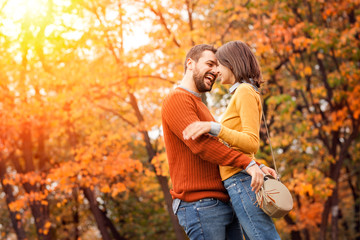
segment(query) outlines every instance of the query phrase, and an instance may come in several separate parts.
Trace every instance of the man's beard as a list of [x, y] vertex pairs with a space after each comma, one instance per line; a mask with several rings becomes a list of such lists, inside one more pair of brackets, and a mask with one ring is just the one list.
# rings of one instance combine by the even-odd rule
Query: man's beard
[[197, 88], [199, 92], [204, 92], [211, 91], [212, 87], [214, 83], [214, 81], [211, 85], [210, 88], [206, 85], [204, 79], [205, 81], [205, 76], [208, 72], [201, 74], [197, 68], [196, 66], [193, 73], [193, 77], [196, 87]]

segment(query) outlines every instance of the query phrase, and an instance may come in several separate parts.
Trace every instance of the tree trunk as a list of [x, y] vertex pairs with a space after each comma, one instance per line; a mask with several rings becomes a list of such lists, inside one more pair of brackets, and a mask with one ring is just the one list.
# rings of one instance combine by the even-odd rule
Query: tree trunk
[[331, 239], [333, 240], [337, 239], [338, 233], [338, 220], [339, 216], [338, 201], [339, 203], [338, 194], [338, 188], [340, 173], [340, 171], [346, 158], [350, 144], [357, 136], [358, 126], [341, 147], [339, 156], [336, 159], [336, 151], [333, 151], [333, 158], [338, 160], [335, 163], [330, 165], [330, 172], [329, 176], [336, 184], [332, 194], [326, 201], [322, 217], [320, 228], [320, 236], [319, 240], [326, 240], [326, 233], [329, 215], [331, 210], [332, 221], [331, 222], [331, 232], [332, 230]]
[[21, 148], [23, 149], [21, 149], [23, 153], [23, 157], [25, 161], [25, 171], [28, 172], [34, 171], [33, 154], [32, 148], [31, 123], [26, 121], [22, 123], [21, 136], [22, 143]]
[[162, 190], [164, 194], [164, 198], [166, 203], [167, 209], [169, 213], [176, 236], [176, 239], [179, 240], [186, 240], [183, 228], [180, 226], [177, 218], [174, 214], [172, 208], [172, 199], [168, 185], [168, 180], [166, 177], [158, 175], [156, 175], [159, 182], [161, 186]]
[[106, 221], [107, 226], [109, 227], [113, 237], [116, 240], [128, 240], [125, 237], [121, 236], [112, 222], [106, 215], [107, 214], [103, 211], [101, 211], [101, 212], [103, 216], [103, 217]]
[[[169, 214], [171, 218], [176, 237], [177, 240], [184, 240], [186, 239], [182, 228], [179, 224], [176, 217], [172, 211], [172, 198], [169, 193], [169, 189], [166, 178], [166, 182], [163, 176], [160, 176], [155, 172], [158, 180], [164, 195], [165, 200]], [[128, 77], [124, 77], [126, 80], [126, 84], [128, 89], [128, 94], [130, 98], [130, 104], [133, 108], [136, 116], [140, 124], [144, 122], [144, 118], [138, 106], [137, 100], [135, 96], [131, 91], [131, 87], [127, 82], [129, 79]], [[122, 40], [123, 42], [122, 35], [122, 16], [120, 13], [121, 35], [121, 46], [119, 50], [121, 54], [117, 55], [114, 51], [114, 46], [110, 43], [109, 49], [110, 49], [117, 64], [119, 65], [120, 69], [125, 69], [125, 75], [128, 76], [128, 69], [123, 63], [123, 59], [119, 57], [124, 55], [124, 50], [122, 46]], [[147, 131], [140, 130], [143, 136], [148, 154], [149, 158], [150, 163], [152, 159], [155, 155], [155, 152], [151, 144]], [[157, 12], [154, 8], [150, 7], [150, 10], [158, 16], [159, 16], [161, 22], [167, 31], [170, 36], [171, 34], [170, 30], [168, 29], [161, 12]], [[181, 46], [173, 35], [173, 40], [177, 47]], [[122, 6], [120, 1], [118, 5], [121, 13], [122, 10]], [[102, 20], [98, 17], [99, 21]], [[106, 31], [106, 35], [108, 34]]]
[[330, 196], [325, 203], [324, 209], [322, 214], [322, 218], [320, 228], [320, 233], [319, 240], [326, 240], [326, 232], [328, 220], [328, 217], [330, 212], [331, 202], [332, 196]]
[[3, 189], [6, 195], [6, 203], [8, 208], [9, 214], [10, 212], [10, 217], [12, 224], [14, 230], [18, 240], [23, 240], [27, 239], [23, 225], [21, 219], [17, 219], [16, 216], [21, 216], [19, 212], [17, 211], [11, 211], [9, 206], [15, 199], [12, 193], [12, 187], [9, 185], [3, 183], [3, 179], [2, 178], [1, 182]]
[[[112, 222], [106, 215], [106, 213], [99, 208], [98, 203], [95, 198], [94, 192], [89, 188], [87, 186], [86, 188], [82, 188], [83, 191], [85, 196], [88, 200], [90, 205], [90, 208], [94, 216], [102, 236], [103, 240], [113, 239], [120, 240], [127, 240], [127, 239], [119, 234]], [[108, 231], [108, 227], [109, 228], [111, 233], [112, 233], [112, 238]]]
[[[42, 203], [38, 200], [30, 200], [29, 204], [32, 214], [35, 220], [35, 224], [37, 233], [39, 239], [43, 240], [52, 239], [48, 232], [43, 232], [45, 224], [49, 221], [49, 212], [48, 205]], [[24, 122], [22, 125], [22, 131], [21, 136], [22, 144], [21, 148], [22, 148], [23, 157], [25, 161], [25, 173], [31, 172], [35, 170], [33, 155], [32, 143], [31, 124], [30, 122]], [[39, 188], [33, 185], [28, 182], [24, 182], [23, 186], [27, 194], [35, 193], [39, 193]], [[40, 188], [41, 190], [41, 185]]]
[[309, 229], [305, 229], [304, 228], [303, 233], [305, 237], [305, 240], [311, 240], [310, 234], [308, 230]]
[[[299, 231], [296, 231], [292, 230], [290, 234], [291, 234], [291, 240], [300, 240], [302, 239]], [[284, 219], [287, 223], [288, 225], [293, 226], [295, 225], [295, 222], [288, 216], [290, 215], [286, 215], [284, 218]]]
[[[34, 201], [30, 201], [29, 204], [32, 214], [35, 220], [35, 224], [37, 233], [39, 239], [44, 240], [49, 240], [51, 239], [51, 235], [43, 232], [43, 229], [45, 225], [49, 220], [49, 212], [48, 205], [41, 204], [41, 201], [35, 200]], [[23, 186], [27, 194], [39, 192], [37, 188], [33, 185], [32, 186], [29, 182], [23, 184]]]
[[107, 229], [107, 225], [101, 210], [99, 209], [98, 204], [95, 198], [93, 191], [89, 188], [85, 187], [87, 188], [82, 188], [83, 191], [85, 196], [89, 202], [90, 208], [93, 214], [97, 224], [99, 230], [101, 234], [103, 240], [111, 240], [111, 237]]
[[18, 219], [16, 217], [18, 214], [20, 217], [20, 213], [17, 211], [11, 211], [9, 205], [16, 200], [13, 194], [13, 190], [11, 185], [7, 184], [4, 183], [5, 175], [5, 171], [6, 167], [4, 162], [5, 160], [4, 159], [0, 159], [0, 174], [1, 184], [6, 197], [6, 202], [10, 216], [11, 221], [16, 235], [18, 240], [23, 240], [27, 239], [24, 228], [23, 227], [21, 219], [22, 218]]
[[78, 192], [78, 188], [76, 187], [74, 187], [73, 190], [73, 197], [75, 201], [75, 210], [73, 212], [73, 221], [75, 226], [74, 229], [74, 240], [78, 240], [79, 236], [80, 238], [79, 228], [80, 227], [78, 227], [80, 223], [79, 210]]
[[331, 239], [333, 240], [337, 240], [338, 238], [338, 226], [339, 212], [339, 208], [338, 189], [338, 183], [337, 181], [333, 194], [332, 198], [331, 217]]
[[[98, 203], [95, 198], [94, 192], [90, 188], [86, 187], [81, 187], [82, 190], [85, 196], [88, 200], [90, 205], [90, 209], [93, 214], [97, 224], [99, 230], [102, 236], [103, 240], [111, 239], [113, 238], [117, 240], [126, 240], [126, 238], [122, 237], [116, 229], [116, 228], [110, 219], [106, 215], [98, 206]], [[68, 120], [66, 123], [67, 127], [67, 131], [69, 142], [72, 147], [76, 146], [78, 142], [74, 131], [73, 124]], [[71, 108], [71, 104], [67, 103], [64, 108], [68, 115], [68, 119], [72, 119], [70, 112]], [[74, 220], [79, 221], [78, 215], [74, 215]], [[77, 189], [73, 189], [76, 191], [75, 196], [78, 196]], [[108, 230], [109, 227], [112, 234], [112, 238]], [[79, 234], [76, 228], [75, 236]], [[76, 200], [76, 205], [77, 203], [77, 197]]]
[[[354, 232], [356, 233], [355, 240], [360, 240], [360, 194], [359, 196], [360, 190], [360, 179], [359, 174], [357, 169], [355, 169], [355, 172], [351, 172], [350, 168], [346, 166], [346, 170], [348, 175], [348, 179], [347, 179], [349, 186], [350, 187], [354, 203], [354, 219], [355, 223], [354, 228]], [[352, 183], [352, 176], [354, 176], [355, 180], [355, 184]], [[349, 156], [350, 162], [354, 161]]]
[[354, 209], [355, 229], [356, 236], [355, 240], [360, 240], [360, 198], [356, 198], [358, 199], [355, 199]]
[[[354, 207], [354, 211], [355, 229], [355, 233], [357, 234], [356, 236], [356, 240], [360, 240], [360, 199], [359, 194], [355, 194], [357, 195], [354, 195], [354, 202], [355, 202]], [[360, 186], [360, 179], [359, 175], [356, 176], [357, 182], [357, 184], [356, 185], [359, 192]]]
[[[186, 238], [185, 237], [183, 228], [179, 225], [177, 217], [174, 214], [172, 208], [172, 198], [170, 192], [170, 190], [168, 184], [168, 180], [166, 177], [159, 175], [156, 171], [155, 167], [152, 165], [158, 181], [161, 187], [163, 193], [168, 212], [170, 216], [177, 240], [185, 240]], [[146, 149], [148, 154], [148, 160], [150, 164], [152, 162], [151, 161], [156, 154], [156, 152], [153, 147], [151, 143], [150, 136], [149, 138], [148, 132], [141, 129], [141, 132], [146, 145]], [[130, 92], [128, 92], [128, 93], [130, 97], [131, 105], [135, 111], [136, 116], [140, 125], [144, 122], [144, 120], [143, 115], [142, 115], [138, 106], [137, 100], [134, 94]]]

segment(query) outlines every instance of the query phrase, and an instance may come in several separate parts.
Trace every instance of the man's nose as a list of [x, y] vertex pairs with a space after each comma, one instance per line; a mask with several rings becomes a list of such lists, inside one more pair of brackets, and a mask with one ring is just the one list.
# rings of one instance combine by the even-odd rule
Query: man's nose
[[219, 72], [218, 66], [214, 66], [211, 71], [213, 73], [217, 75]]

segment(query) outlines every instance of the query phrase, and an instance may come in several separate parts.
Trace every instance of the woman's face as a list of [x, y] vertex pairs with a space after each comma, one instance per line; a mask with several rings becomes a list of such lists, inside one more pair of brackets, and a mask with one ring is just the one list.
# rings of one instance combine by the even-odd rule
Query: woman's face
[[231, 70], [225, 66], [218, 62], [219, 63], [218, 72], [219, 70], [219, 75], [221, 79], [220, 80], [221, 84], [234, 84], [235, 82], [235, 77]]

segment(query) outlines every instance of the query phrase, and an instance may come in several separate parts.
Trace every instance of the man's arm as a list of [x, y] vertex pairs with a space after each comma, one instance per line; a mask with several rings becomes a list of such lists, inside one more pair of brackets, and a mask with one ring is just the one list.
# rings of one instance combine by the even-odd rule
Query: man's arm
[[169, 98], [164, 101], [162, 111], [162, 116], [173, 133], [195, 154], [204, 160], [220, 165], [224, 165], [237, 167], [245, 169], [251, 161], [249, 157], [242, 153], [231, 149], [219, 142], [218, 139], [207, 134], [200, 137], [194, 140], [190, 139], [188, 140], [184, 140], [182, 132], [190, 123], [200, 120], [196, 113], [197, 109], [196, 103], [194, 101], [191, 97], [185, 94], [177, 93], [179, 94], [174, 94]]

